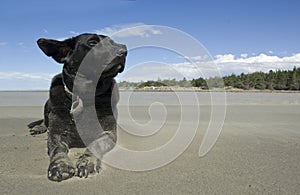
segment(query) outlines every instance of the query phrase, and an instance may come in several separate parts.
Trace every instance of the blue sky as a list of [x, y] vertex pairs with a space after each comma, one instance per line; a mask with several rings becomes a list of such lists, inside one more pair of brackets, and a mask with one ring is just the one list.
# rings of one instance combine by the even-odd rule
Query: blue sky
[[[61, 1], [53, 0], [49, 1], [33, 0], [24, 1], [10, 0], [3, 0], [0, 4], [0, 21], [1, 26], [0, 37], [0, 90], [19, 89], [47, 89], [52, 75], [61, 71], [61, 66], [45, 56], [37, 47], [36, 40], [42, 37], [56, 39], [73, 36], [83, 32], [111, 32], [136, 25], [158, 25], [171, 27], [189, 34], [203, 44], [215, 61], [223, 74], [259, 71], [267, 71], [271, 69], [289, 69], [293, 66], [300, 66], [300, 11], [300, 0], [279, 0], [275, 1], [269, 0], [202, 0], [188, 1], [150, 0], [119, 0], [103, 1], [99, 0], [89, 1]], [[180, 66], [181, 61], [175, 62], [169, 59], [174, 55], [156, 50], [143, 50], [135, 51], [128, 55], [127, 69], [140, 61], [152, 59], [155, 61], [168, 58], [170, 63]], [[160, 75], [158, 70], [154, 70], [152, 77], [142, 76], [136, 80], [164, 77], [164, 74]], [[145, 29], [149, 35], [155, 34], [155, 28], [151, 29]], [[190, 77], [197, 77], [193, 73]], [[138, 36], [136, 33], [131, 36]]]

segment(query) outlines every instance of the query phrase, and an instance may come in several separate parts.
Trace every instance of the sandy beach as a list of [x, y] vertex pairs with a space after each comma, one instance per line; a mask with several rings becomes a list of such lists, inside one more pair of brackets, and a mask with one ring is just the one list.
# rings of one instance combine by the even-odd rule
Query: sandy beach
[[[222, 131], [216, 143], [210, 152], [202, 158], [198, 156], [199, 147], [205, 131], [210, 121], [209, 93], [203, 93], [198, 95], [201, 116], [196, 135], [191, 144], [183, 154], [169, 164], [154, 170], [140, 172], [121, 170], [105, 164], [101, 172], [86, 179], [82, 179], [75, 177], [59, 183], [49, 181], [46, 176], [49, 160], [47, 155], [46, 144], [47, 135], [30, 136], [27, 130], [26, 124], [42, 117], [43, 103], [47, 97], [47, 92], [1, 92], [0, 97], [0, 158], [0, 188], [1, 194], [300, 194], [300, 94], [267, 94], [227, 93], [227, 113]], [[174, 133], [180, 112], [177, 102], [167, 93], [158, 93], [151, 98], [165, 101], [168, 114], [166, 121], [161, 130], [151, 143], [159, 145], [170, 139]], [[151, 146], [149, 141], [132, 138], [123, 131], [122, 127], [130, 127], [130, 117], [126, 112], [126, 102], [124, 98], [127, 94], [121, 93], [121, 99], [119, 107], [119, 122], [121, 126], [118, 133], [120, 144], [129, 148], [142, 150]], [[149, 117], [145, 104], [152, 103], [149, 94], [140, 93], [137, 97], [132, 97], [133, 104], [131, 105], [132, 117], [136, 117], [140, 121], [147, 121]], [[74, 160], [80, 156], [79, 150], [72, 150], [71, 155]], [[186, 104], [185, 108], [192, 114], [195, 106]], [[185, 94], [188, 102], [189, 93]], [[25, 95], [27, 99], [21, 99]]]

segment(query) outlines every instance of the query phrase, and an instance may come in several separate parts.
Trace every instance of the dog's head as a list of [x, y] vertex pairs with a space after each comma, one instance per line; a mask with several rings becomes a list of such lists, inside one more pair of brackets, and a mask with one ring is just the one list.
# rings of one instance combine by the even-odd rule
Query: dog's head
[[103, 81], [116, 76], [116, 75], [124, 70], [125, 62], [127, 51], [126, 46], [121, 44], [115, 43], [113, 40], [106, 36], [94, 34], [82, 34], [75, 37], [62, 41], [47, 39], [40, 39], [37, 41], [38, 45], [43, 52], [48, 56], [52, 58], [59, 63], [64, 64], [63, 69], [63, 79], [65, 84], [67, 88], [71, 91], [73, 90], [74, 82], [76, 75], [79, 82], [81, 88], [84, 89], [88, 88], [89, 84], [92, 82], [89, 77], [91, 75], [85, 75], [88, 73], [82, 72], [78, 72], [80, 66], [87, 54], [92, 54], [92, 60], [91, 65], [89, 65], [88, 69], [89, 74], [93, 73], [93, 70], [100, 69], [101, 75], [99, 81], [104, 80]]

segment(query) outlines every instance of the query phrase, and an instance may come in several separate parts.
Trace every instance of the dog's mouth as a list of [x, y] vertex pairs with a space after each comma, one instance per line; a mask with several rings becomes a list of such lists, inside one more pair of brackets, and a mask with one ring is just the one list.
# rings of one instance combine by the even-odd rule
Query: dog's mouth
[[104, 70], [100, 78], [114, 77], [119, 73], [123, 72], [124, 68], [124, 64], [120, 64], [122, 63], [115, 65], [107, 70]]

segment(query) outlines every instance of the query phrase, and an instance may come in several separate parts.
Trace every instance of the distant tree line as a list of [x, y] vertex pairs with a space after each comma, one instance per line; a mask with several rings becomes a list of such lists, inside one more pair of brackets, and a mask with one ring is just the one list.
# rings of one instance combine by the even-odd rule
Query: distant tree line
[[225, 76], [221, 78], [217, 77], [205, 79], [200, 77], [196, 79], [188, 80], [185, 77], [181, 80], [171, 79], [167, 79], [163, 80], [159, 79], [157, 81], [135, 82], [131, 82], [123, 81], [119, 83], [119, 86], [125, 88], [161, 87], [165, 86], [176, 87], [196, 87], [204, 89], [212, 88], [216, 88], [229, 87], [247, 90], [252, 89], [265, 90], [263, 89], [276, 90], [300, 90], [300, 68], [293, 67], [293, 70], [279, 70], [275, 71], [271, 70], [268, 73], [258, 72], [247, 74], [241, 73], [243, 74], [237, 75], [233, 74], [229, 76]]
[[178, 81], [175, 79], [168, 79], [160, 80], [162, 79], [157, 79], [157, 81], [149, 81], [143, 82], [145, 81], [138, 82], [134, 82], [122, 81], [118, 83], [119, 87], [124, 88], [136, 88], [153, 87], [163, 87], [167, 86], [174, 87], [192, 87], [191, 81], [189, 81], [185, 78], [182, 78], [184, 79]]
[[232, 75], [224, 77], [223, 78], [225, 87], [226, 86], [231, 86], [235, 88], [246, 89], [244, 90], [253, 89], [257, 89], [261, 90], [265, 89], [274, 90], [300, 90], [300, 68], [298, 68], [294, 67], [293, 70], [283, 70], [285, 71], [280, 70], [274, 71], [270, 70], [268, 73], [258, 72], [253, 73], [249, 74], [243, 74], [243, 73], [237, 76], [236, 75]]

